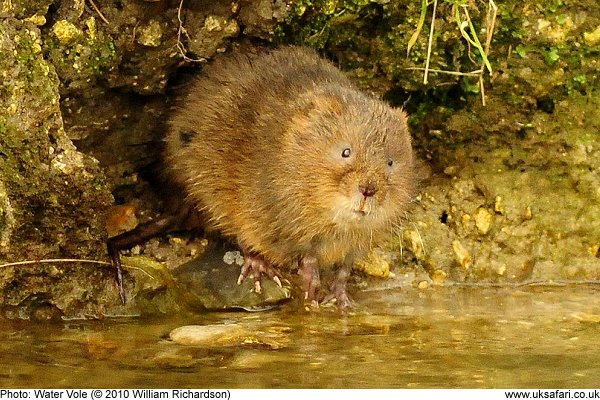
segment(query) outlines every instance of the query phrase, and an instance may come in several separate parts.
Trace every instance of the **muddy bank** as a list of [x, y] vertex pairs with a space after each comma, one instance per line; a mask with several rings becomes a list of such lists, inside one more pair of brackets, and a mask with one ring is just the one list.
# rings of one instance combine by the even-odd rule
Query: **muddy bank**
[[595, 4], [584, 10], [578, 3], [562, 2], [539, 7], [512, 5], [501, 9], [498, 31], [511, 35], [512, 40], [494, 43], [495, 69], [487, 94], [487, 106], [471, 99], [460, 109], [451, 113], [441, 106], [433, 114], [449, 116], [417, 128], [417, 141], [437, 173], [419, 198], [413, 222], [404, 233], [405, 242], [434, 280], [467, 282], [596, 281], [600, 273], [600, 232], [598, 224], [600, 209], [598, 186], [599, 179], [598, 92], [597, 55], [600, 48], [597, 34], [600, 23], [599, 6]]
[[[423, 190], [415, 209], [415, 217], [404, 233], [405, 243], [435, 280], [479, 282], [576, 281], [597, 280], [600, 275], [600, 260], [598, 256], [600, 206], [598, 202], [598, 143], [589, 132], [597, 130], [597, 100], [576, 93], [558, 103], [553, 113], [535, 112], [521, 120], [511, 121], [502, 113], [503, 105], [492, 103], [489, 109], [480, 109], [478, 113], [458, 113], [448, 121], [448, 131], [465, 129], [472, 123], [493, 127], [504, 122], [527, 127], [524, 133], [504, 131], [504, 137], [492, 144], [488, 142], [463, 144], [454, 148], [440, 177]], [[447, 181], [441, 187], [439, 180]]]
[[[548, 1], [534, 6], [515, 2], [500, 5], [488, 56], [492, 74], [484, 73], [485, 107], [477, 77], [430, 72], [428, 84], [423, 83], [423, 66], [427, 63], [431, 13], [413, 2], [266, 2], [262, 1], [218, 2], [122, 2], [63, 2], [7, 3], [0, 11], [3, 83], [0, 100], [0, 257], [3, 262], [49, 258], [83, 258], [105, 262], [106, 215], [114, 205], [133, 204], [138, 222], [153, 218], [170, 205], [160, 191], [161, 122], [187, 77], [200, 72], [202, 64], [233, 48], [295, 44], [311, 45], [338, 63], [360, 85], [410, 112], [415, 148], [432, 169], [404, 227], [385, 252], [377, 252], [372, 263], [360, 267], [385, 278], [374, 285], [422, 286], [465, 282], [502, 284], [536, 281], [597, 281], [600, 273], [599, 132], [597, 55], [600, 51], [600, 6], [595, 2]], [[53, 263], [1, 268], [0, 298], [10, 318], [58, 318], [170, 312], [177, 308], [167, 293], [168, 279], [158, 278], [141, 266], [129, 269], [126, 280], [132, 303], [120, 307], [111, 271], [106, 265]], [[467, 72], [480, 69], [484, 60], [462, 36], [450, 3], [438, 8], [429, 64], [430, 70]], [[133, 255], [147, 257], [142, 265], [158, 259], [167, 272], [202, 253], [203, 239], [180, 233], [135, 249]], [[488, 5], [468, 4], [468, 14], [483, 44], [489, 32]], [[413, 36], [425, 11], [421, 32]], [[359, 276], [356, 289], [366, 284]]]

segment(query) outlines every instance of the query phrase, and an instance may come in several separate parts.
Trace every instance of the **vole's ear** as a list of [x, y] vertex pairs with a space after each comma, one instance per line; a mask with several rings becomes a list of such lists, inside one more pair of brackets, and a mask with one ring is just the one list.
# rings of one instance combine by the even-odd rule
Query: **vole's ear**
[[[302, 149], [313, 144], [314, 140], [313, 136], [304, 134], [308, 130], [313, 129], [313, 133], [315, 133], [314, 129], [315, 117], [319, 120], [319, 116], [325, 117], [338, 116], [342, 114], [343, 109], [343, 105], [340, 99], [325, 93], [308, 93], [298, 98], [295, 104], [295, 111], [287, 133], [291, 133], [291, 141], [297, 145]], [[324, 131], [328, 133], [330, 131], [321, 129], [316, 131]], [[292, 134], [295, 132], [301, 134]]]
[[302, 115], [307, 116], [316, 111], [317, 112], [323, 114], [341, 115], [342, 111], [342, 104], [340, 99], [325, 93], [313, 93], [308, 95], [301, 104]]
[[339, 99], [325, 94], [321, 94], [314, 97], [312, 101], [313, 108], [317, 110], [325, 113], [329, 113], [337, 115], [341, 115], [342, 111], [342, 105]]

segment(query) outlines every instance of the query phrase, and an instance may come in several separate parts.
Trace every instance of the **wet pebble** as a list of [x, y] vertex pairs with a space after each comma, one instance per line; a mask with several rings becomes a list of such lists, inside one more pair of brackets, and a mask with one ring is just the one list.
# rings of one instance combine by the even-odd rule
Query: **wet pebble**
[[573, 318], [581, 323], [587, 323], [596, 324], [600, 323], [600, 314], [592, 314], [584, 312], [573, 313], [572, 316]]
[[447, 278], [447, 273], [442, 270], [436, 270], [432, 272], [434, 273], [431, 273], [431, 277], [433, 284], [438, 285], [443, 285]]
[[170, 339], [179, 344], [186, 345], [191, 345], [224, 346], [241, 344], [246, 336], [250, 336], [250, 332], [238, 324], [220, 324], [218, 325], [193, 325], [183, 326], [175, 329], [169, 334]]
[[289, 357], [287, 354], [276, 352], [269, 352], [252, 350], [248, 352], [240, 352], [228, 366], [230, 368], [250, 369], [273, 368], [272, 366], [282, 363], [282, 364], [289, 363]]
[[[237, 282], [240, 272], [240, 268], [236, 260], [243, 262], [240, 251], [218, 248], [213, 248], [206, 251], [199, 257], [175, 268], [172, 272], [177, 284], [177, 290], [184, 294], [185, 303], [190, 307], [214, 310], [235, 309], [241, 309], [249, 311], [260, 311], [270, 309], [291, 298], [291, 292], [287, 286], [281, 287], [271, 280], [263, 278], [261, 283], [262, 293], [257, 293], [254, 289], [254, 283], [252, 279], [247, 279], [238, 286]], [[226, 263], [224, 259], [232, 263]]]
[[238, 324], [220, 324], [216, 325], [193, 325], [183, 326], [175, 329], [168, 335], [173, 342], [184, 345], [197, 346], [223, 347], [228, 346], [250, 345], [265, 346], [272, 349], [280, 348], [284, 346], [284, 341], [278, 339], [276, 334], [268, 334], [258, 331], [251, 331], [244, 327]]
[[495, 200], [494, 209], [495, 212], [500, 214], [504, 214], [505, 212], [503, 204], [503, 198], [500, 196], [496, 196]]
[[152, 362], [156, 365], [161, 367], [180, 368], [190, 368], [195, 366], [200, 363], [200, 359], [194, 357], [190, 354], [183, 354], [180, 352], [168, 351], [164, 351], [157, 354], [153, 357]]

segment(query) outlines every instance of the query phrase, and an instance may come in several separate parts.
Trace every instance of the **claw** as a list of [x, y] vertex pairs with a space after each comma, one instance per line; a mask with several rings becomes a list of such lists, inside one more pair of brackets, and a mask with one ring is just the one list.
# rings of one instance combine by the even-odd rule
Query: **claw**
[[298, 272], [302, 281], [302, 288], [304, 292], [305, 302], [310, 303], [314, 302], [316, 299], [317, 293], [320, 286], [320, 275], [316, 258], [311, 256], [303, 256], [300, 260]]
[[255, 288], [254, 287], [255, 292], [260, 294], [262, 290], [261, 285], [259, 280], [256, 280], [254, 284]]
[[262, 274], [266, 274], [271, 279], [280, 287], [282, 287], [280, 276], [280, 274], [276, 268], [270, 265], [270, 264], [262, 255], [244, 251], [244, 262], [236, 284], [240, 285], [248, 276], [252, 275], [254, 278], [254, 289], [256, 293], [262, 293], [262, 288], [260, 283]]
[[351, 266], [344, 264], [338, 270], [335, 278], [330, 287], [330, 293], [323, 299], [322, 304], [326, 304], [331, 302], [335, 302], [339, 309], [343, 310], [352, 308], [352, 303], [346, 292], [346, 287], [348, 279], [350, 275], [351, 270]]

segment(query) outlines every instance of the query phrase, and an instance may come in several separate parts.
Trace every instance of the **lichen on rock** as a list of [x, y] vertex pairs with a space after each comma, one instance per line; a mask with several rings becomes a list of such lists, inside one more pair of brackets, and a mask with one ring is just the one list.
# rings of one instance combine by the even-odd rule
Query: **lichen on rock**
[[[35, 260], [44, 258], [87, 257], [98, 258], [104, 253], [103, 238], [105, 237], [102, 214], [112, 200], [97, 161], [78, 152], [64, 133], [59, 105], [58, 78], [52, 65], [43, 58], [40, 42], [40, 31], [33, 23], [5, 18], [0, 31], [0, 51], [5, 55], [0, 62], [3, 90], [0, 96], [1, 121], [0, 152], [2, 159], [0, 166], [1, 207], [2, 223], [0, 227], [0, 258], [5, 261]], [[93, 290], [88, 286], [84, 293], [75, 291], [64, 292], [63, 280], [68, 287], [82, 283], [92, 277], [106, 279], [85, 268], [70, 274], [59, 273], [48, 277], [48, 266], [34, 264], [17, 268], [3, 268], [4, 279], [0, 280], [0, 297], [4, 306], [29, 308], [31, 299], [48, 299], [41, 302], [56, 305], [60, 302], [59, 313], [73, 312], [74, 303], [79, 305]], [[57, 264], [51, 267], [61, 271], [64, 266]], [[98, 294], [98, 301], [104, 296]]]

